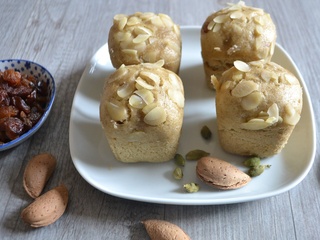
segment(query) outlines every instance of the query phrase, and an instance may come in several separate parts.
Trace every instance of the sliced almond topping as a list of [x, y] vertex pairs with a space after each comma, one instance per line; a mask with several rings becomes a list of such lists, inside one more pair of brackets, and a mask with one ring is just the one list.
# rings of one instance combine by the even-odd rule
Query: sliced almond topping
[[180, 44], [179, 46], [176, 42], [169, 39], [166, 41], [168, 48], [169, 46], [169, 49], [179, 53], [181, 51]]
[[144, 20], [147, 20], [152, 18], [156, 15], [152, 12], [147, 12], [140, 14], [139, 17]]
[[158, 106], [156, 102], [152, 102], [154, 103], [150, 103], [150, 104], [143, 107], [142, 110], [143, 113], [146, 114], [156, 107]]
[[223, 23], [227, 21], [228, 20], [228, 16], [226, 15], [220, 15], [216, 16], [213, 20], [213, 22], [218, 23]]
[[176, 103], [180, 108], [183, 108], [184, 106], [184, 96], [182, 92], [178, 90], [173, 89], [169, 89], [168, 91], [168, 95], [172, 101]]
[[145, 88], [146, 89], [150, 90], [154, 89], [154, 86], [153, 86], [149, 84], [143, 79], [140, 77], [139, 77], [135, 80], [138, 85], [137, 89]]
[[118, 101], [114, 99], [110, 100], [112, 101], [106, 103], [106, 109], [108, 113], [109, 113], [112, 120], [117, 121], [122, 121], [126, 120], [128, 116], [126, 108]]
[[155, 16], [150, 19], [151, 23], [156, 26], [159, 27], [163, 27], [164, 25], [164, 24], [160, 17], [155, 15]]
[[268, 127], [272, 125], [273, 124], [268, 123], [262, 119], [255, 118], [253, 119], [252, 119], [245, 123], [240, 124], [240, 126], [242, 129], [251, 130], [260, 130]]
[[127, 25], [130, 26], [136, 25], [140, 23], [141, 21], [141, 19], [135, 16], [133, 16], [129, 18], [127, 22]]
[[221, 24], [217, 23], [216, 23], [213, 28], [212, 31], [213, 32], [218, 32], [221, 28]]
[[229, 80], [225, 82], [221, 85], [221, 90], [226, 90], [234, 88], [235, 84], [235, 82]]
[[275, 117], [270, 117], [265, 120], [267, 124], [268, 123], [271, 124], [271, 125], [278, 122], [278, 119]]
[[138, 51], [134, 49], [123, 49], [121, 50], [125, 55], [126, 53], [126, 58], [131, 60], [132, 61], [137, 63], [140, 62], [138, 56]]
[[244, 14], [240, 11], [237, 11], [233, 12], [230, 14], [230, 18], [233, 19], [238, 19], [242, 17], [243, 15]]
[[119, 30], [123, 30], [126, 25], [127, 21], [127, 17], [124, 17], [120, 19], [118, 23], [118, 28]]
[[125, 98], [132, 94], [135, 88], [133, 83], [131, 82], [127, 82], [120, 86], [117, 90], [117, 95], [121, 98]]
[[123, 41], [127, 41], [127, 42], [131, 40], [132, 36], [130, 32], [117, 32], [115, 35], [115, 40], [120, 41], [118, 42]]
[[153, 33], [151, 30], [145, 27], [141, 26], [138, 26], [134, 28], [133, 32], [138, 35], [141, 34], [147, 34], [151, 36]]
[[241, 103], [242, 108], [246, 110], [252, 110], [259, 106], [263, 98], [263, 96], [261, 92], [256, 91], [242, 98]]
[[256, 36], [260, 36], [263, 32], [264, 31], [262, 26], [261, 25], [257, 25], [255, 28], [255, 32]]
[[155, 126], [160, 124], [166, 121], [166, 117], [167, 117], [165, 110], [162, 107], [158, 106], [152, 109], [152, 110], [148, 112], [144, 118], [144, 122], [149, 125]]
[[214, 47], [214, 50], [217, 51], [221, 52], [221, 48], [219, 47]]
[[123, 63], [115, 72], [115, 73], [112, 74], [108, 81], [110, 83], [114, 82], [124, 77], [129, 71], [125, 66]]
[[251, 70], [250, 66], [246, 63], [242, 61], [238, 60], [237, 60], [233, 62], [235, 63], [234, 64], [235, 68], [239, 70], [240, 71], [245, 72], [249, 72]]
[[284, 77], [289, 84], [294, 85], [292, 84], [297, 84], [297, 80], [293, 75], [286, 73], [285, 72]]
[[299, 121], [301, 116], [300, 115], [293, 107], [291, 104], [287, 104], [285, 107], [285, 113], [283, 118], [283, 122], [290, 125], [296, 125]]
[[233, 74], [232, 79], [237, 82], [243, 79], [243, 72], [239, 71], [241, 72], [235, 72], [237, 73]]
[[275, 103], [274, 103], [268, 108], [267, 112], [269, 116], [269, 117], [277, 119], [275, 120], [277, 121], [279, 117], [279, 109], [277, 104]]
[[257, 15], [259, 16], [256, 16], [253, 18], [254, 22], [261, 25], [262, 27], [265, 23], [264, 19], [261, 15]]
[[267, 70], [262, 70], [261, 75], [261, 77], [264, 81], [269, 82], [272, 76], [272, 72], [271, 72]]
[[169, 75], [169, 80], [173, 86], [175, 88], [180, 90], [181, 88], [180, 81], [176, 75], [171, 73]]
[[150, 111], [156, 107], [157, 107], [157, 103], [155, 102], [154, 102], [150, 104], [145, 106], [145, 107], [142, 108], [142, 112], [145, 114], [149, 113]]
[[262, 46], [262, 37], [260, 36], [261, 37], [257, 37], [255, 40], [255, 47], [258, 51]]
[[140, 77], [149, 81], [153, 82], [157, 85], [159, 85], [160, 81], [160, 77], [157, 75], [151, 72], [147, 71], [141, 71], [140, 73]]
[[215, 24], [215, 23], [216, 22], [212, 21], [208, 24], [207, 29], [211, 31], [213, 28]]
[[146, 105], [150, 104], [154, 101], [154, 97], [152, 92], [146, 89], [139, 89], [141, 90], [136, 90], [134, 93], [140, 97], [144, 102]]
[[132, 40], [134, 44], [135, 43], [140, 43], [145, 41], [151, 36], [148, 34], [140, 34]]
[[253, 81], [249, 80], [243, 80], [239, 82], [231, 92], [231, 95], [235, 97], [244, 97], [248, 95], [253, 92], [258, 90], [259, 85]]
[[143, 56], [144, 62], [150, 62], [148, 63], [156, 62], [159, 57], [159, 55], [160, 53], [156, 50], [152, 51], [145, 51]]
[[165, 14], [159, 14], [160, 19], [161, 19], [166, 27], [172, 27], [173, 25], [172, 19], [167, 15]]
[[129, 99], [129, 103], [132, 107], [140, 109], [144, 107], [146, 105], [142, 98], [140, 96], [133, 94], [135, 95], [131, 95], [131, 97]]
[[227, 9], [230, 11], [235, 11], [243, 9], [241, 8], [243, 7], [239, 4], [231, 4], [231, 6]]
[[179, 36], [180, 36], [180, 29], [178, 25], [174, 24], [173, 27], [174, 33]]
[[143, 42], [138, 43], [133, 46], [134, 49], [141, 53], [145, 51], [147, 45], [145, 41], [141, 41]]

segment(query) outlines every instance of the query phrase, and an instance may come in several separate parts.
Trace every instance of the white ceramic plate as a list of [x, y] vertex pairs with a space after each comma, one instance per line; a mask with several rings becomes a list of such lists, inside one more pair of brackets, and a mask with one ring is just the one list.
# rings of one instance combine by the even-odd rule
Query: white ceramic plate
[[[82, 177], [94, 187], [108, 194], [119, 197], [138, 201], [169, 204], [194, 205], [223, 204], [250, 201], [273, 196], [287, 191], [295, 186], [304, 179], [312, 166], [315, 154], [315, 126], [313, 112], [306, 86], [297, 68], [287, 53], [277, 44], [273, 60], [277, 62], [295, 74], [300, 80], [303, 87], [303, 98], [304, 104], [301, 119], [294, 131], [288, 143], [281, 153], [273, 157], [263, 160], [265, 164], [272, 164], [271, 168], [258, 177], [254, 178], [248, 185], [240, 189], [227, 191], [219, 191], [203, 184], [196, 177], [195, 168], [196, 162], [188, 162], [184, 168], [184, 177], [181, 181], [173, 179], [172, 174], [175, 165], [173, 161], [162, 163], [143, 163], [127, 164], [119, 162], [115, 159], [109, 147], [100, 125], [99, 118], [99, 101], [105, 77], [115, 71], [109, 59], [108, 46], [104, 45], [96, 53], [88, 64], [81, 78], [74, 97], [71, 113], [69, 138], [71, 157], [76, 168]], [[208, 151], [214, 156], [229, 161], [245, 171], [241, 164], [244, 158], [225, 153], [221, 148], [217, 136], [215, 109], [215, 93], [206, 87], [200, 52], [200, 27], [181, 27], [183, 48], [180, 76], [184, 83], [186, 100], [184, 120], [178, 152], [184, 155], [192, 149], [200, 149]], [[200, 130], [203, 125], [207, 125], [213, 132], [213, 139], [209, 142], [204, 141], [200, 135]], [[200, 184], [201, 190], [196, 193], [186, 193], [183, 188], [183, 183], [196, 182]]]

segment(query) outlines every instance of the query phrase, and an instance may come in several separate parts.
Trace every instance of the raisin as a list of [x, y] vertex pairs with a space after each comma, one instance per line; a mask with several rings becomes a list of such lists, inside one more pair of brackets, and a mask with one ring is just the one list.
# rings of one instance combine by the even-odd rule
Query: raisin
[[21, 111], [25, 112], [26, 113], [30, 113], [30, 108], [27, 104], [22, 98], [18, 96], [14, 96], [13, 98], [12, 96], [12, 102], [15, 107]]
[[34, 125], [36, 124], [41, 117], [42, 116], [42, 112], [41, 114], [36, 107], [32, 107], [31, 111], [28, 115], [28, 117], [33, 124]]
[[23, 132], [24, 128], [24, 124], [23, 123], [19, 118], [11, 117], [10, 118], [9, 117], [5, 123], [5, 132], [7, 137], [11, 140], [18, 138]]
[[26, 131], [32, 128], [40, 119], [44, 111], [48, 101], [48, 87], [46, 83], [47, 82], [39, 81], [33, 76], [22, 74], [13, 70], [7, 70], [3, 72], [0, 71], [0, 145], [6, 142], [8, 142], [18, 137]]
[[4, 81], [8, 82], [8, 84], [12, 86], [16, 86], [20, 85], [21, 79], [21, 74], [13, 69], [7, 69], [9, 70], [5, 70], [3, 76]]
[[18, 116], [16, 115], [20, 112], [19, 111], [15, 106], [11, 106], [12, 105], [8, 106], [1, 106], [0, 111], [0, 118], [5, 118], [9, 117]]
[[9, 105], [10, 101], [10, 99], [7, 93], [4, 89], [0, 89], [0, 106], [5, 106]]

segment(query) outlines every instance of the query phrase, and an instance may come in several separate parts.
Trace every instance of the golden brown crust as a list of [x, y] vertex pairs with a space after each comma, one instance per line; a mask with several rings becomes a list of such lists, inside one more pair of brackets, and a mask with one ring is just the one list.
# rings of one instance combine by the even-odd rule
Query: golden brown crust
[[183, 120], [184, 94], [183, 86], [181, 80], [175, 73], [154, 64], [142, 64], [140, 65], [122, 66], [106, 80], [101, 100], [100, 109], [100, 117], [101, 123], [112, 151], [117, 159], [124, 162], [162, 162], [172, 159], [177, 150]]
[[119, 14], [114, 17], [114, 22], [109, 32], [108, 43], [110, 56], [112, 63], [115, 68], [119, 68], [122, 64], [129, 65], [144, 63], [154, 63], [162, 59], [165, 61], [164, 68], [168, 69], [176, 73], [179, 72], [181, 56], [181, 39], [179, 26], [175, 24], [169, 16], [164, 14], [144, 13], [137, 12], [136, 14], [130, 15]]
[[256, 155], [262, 157], [267, 157], [278, 153], [283, 149], [295, 126], [299, 120], [302, 108], [302, 90], [299, 82], [293, 74], [277, 64], [272, 62], [266, 63], [263, 61], [248, 62], [249, 71], [245, 72], [233, 67], [224, 73], [219, 81], [215, 80], [214, 84], [216, 89], [216, 106], [219, 138], [222, 148], [229, 152], [241, 155]]
[[263, 59], [269, 61], [273, 55], [276, 38], [276, 28], [269, 14], [266, 13], [261, 9], [254, 8], [245, 6], [240, 3], [216, 12], [207, 17], [207, 18], [203, 24], [201, 32], [201, 43], [203, 63], [207, 79], [208, 86], [212, 88], [210, 81], [210, 76], [214, 74], [219, 79], [224, 71], [231, 67], [232, 67], [234, 60], [241, 60], [245, 62], [253, 61]]

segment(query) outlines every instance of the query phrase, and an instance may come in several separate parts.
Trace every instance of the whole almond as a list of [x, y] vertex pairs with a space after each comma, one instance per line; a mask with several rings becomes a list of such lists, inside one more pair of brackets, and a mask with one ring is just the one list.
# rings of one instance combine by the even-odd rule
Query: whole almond
[[53, 223], [59, 219], [65, 211], [68, 201], [68, 189], [63, 185], [61, 185], [45, 193], [36, 199], [28, 206], [21, 212], [21, 216], [22, 220], [29, 224], [32, 227], [36, 228], [46, 226]]
[[148, 234], [151, 239], [152, 240], [189, 240], [191, 239], [181, 228], [174, 224], [166, 221], [160, 220], [147, 220], [142, 222], [144, 225]]
[[223, 160], [217, 158], [211, 157], [204, 157], [199, 159], [197, 163], [196, 170], [197, 176], [205, 183], [213, 187], [220, 189], [224, 189], [224, 190], [241, 188], [250, 182], [251, 180], [250, 176], [243, 172], [235, 166]]
[[29, 161], [25, 169], [23, 179], [23, 184], [24, 188], [30, 197], [34, 198], [39, 197], [45, 186], [45, 185], [52, 174], [56, 166], [56, 160], [54, 156], [48, 153], [44, 153], [35, 156]]

